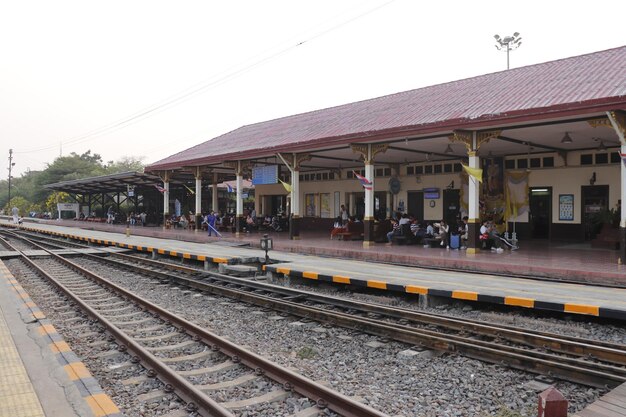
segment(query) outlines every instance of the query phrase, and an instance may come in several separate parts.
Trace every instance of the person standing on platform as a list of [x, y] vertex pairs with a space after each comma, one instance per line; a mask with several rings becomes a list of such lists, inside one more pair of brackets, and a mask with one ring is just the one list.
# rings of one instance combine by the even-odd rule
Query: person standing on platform
[[13, 207], [12, 210], [13, 225], [14, 224], [18, 224], [19, 218], [19, 210], [17, 207]]
[[216, 217], [214, 211], [211, 211], [207, 216], [205, 222], [206, 220], [208, 232], [208, 236], [212, 236], [212, 232], [215, 232], [216, 236], [218, 233], [216, 229], [215, 230], [216, 221]]
[[346, 226], [348, 222], [349, 217], [348, 212], [345, 206], [345, 205], [342, 204], [341, 207], [340, 214], [343, 225]]

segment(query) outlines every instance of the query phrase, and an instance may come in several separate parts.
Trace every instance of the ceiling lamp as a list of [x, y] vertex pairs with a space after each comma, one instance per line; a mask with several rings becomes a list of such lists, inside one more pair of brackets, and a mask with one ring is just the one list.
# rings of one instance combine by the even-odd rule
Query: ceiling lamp
[[452, 149], [450, 144], [448, 144], [444, 152], [445, 154], [449, 154], [453, 153], [453, 149]]
[[561, 143], [569, 144], [573, 143], [573, 139], [570, 136], [568, 132], [567, 131], [561, 140]]

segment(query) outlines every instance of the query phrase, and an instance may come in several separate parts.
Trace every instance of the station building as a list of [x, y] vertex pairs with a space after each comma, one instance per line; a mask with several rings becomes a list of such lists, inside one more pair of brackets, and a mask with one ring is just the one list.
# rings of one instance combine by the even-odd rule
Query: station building
[[421, 221], [454, 220], [465, 215], [469, 217], [469, 254], [478, 250], [480, 221], [490, 218], [521, 240], [542, 239], [582, 242], [603, 236], [609, 244], [619, 245], [626, 261], [626, 209], [620, 204], [626, 193], [626, 46], [613, 49], [484, 75], [244, 126], [149, 165], [145, 171], [162, 179], [164, 217], [171, 213], [170, 183], [181, 181], [195, 190], [195, 215], [218, 208], [216, 200], [203, 205], [202, 188], [235, 177], [237, 231], [241, 230], [243, 210], [242, 181], [247, 177], [255, 183], [255, 208], [258, 215], [289, 213], [289, 237], [298, 240], [301, 230], [329, 229], [343, 206], [364, 222], [363, 245], [373, 245], [378, 221], [397, 212], [410, 213]]

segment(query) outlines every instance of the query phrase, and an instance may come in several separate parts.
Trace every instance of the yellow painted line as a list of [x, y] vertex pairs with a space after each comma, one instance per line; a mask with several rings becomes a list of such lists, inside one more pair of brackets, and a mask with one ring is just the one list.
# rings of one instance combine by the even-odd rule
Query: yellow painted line
[[276, 269], [277, 274], [278, 273], [281, 273], [285, 275], [289, 275], [290, 274], [290, 270], [291, 269], [287, 268], [280, 267]]
[[200, 261], [204, 261], [206, 260], [206, 256], [202, 255], [198, 255], [197, 258]]
[[223, 258], [215, 257], [213, 258], [212, 258], [214, 263], [228, 263], [228, 259], [227, 258]]
[[42, 319], [46, 318], [45, 314], [43, 312], [39, 311], [35, 312], [34, 311], [33, 316], [37, 319]]
[[72, 351], [68, 344], [64, 341], [57, 341], [59, 342], [54, 342], [50, 344], [49, 345], [50, 349], [55, 353], [66, 352]]
[[162, 249], [158, 249], [157, 252], [159, 254], [165, 254], [165, 250]]
[[428, 287], [419, 286], [411, 285], [407, 285], [404, 290], [408, 293], [414, 293], [418, 294], [427, 295], [428, 293]]
[[134, 248], [138, 251], [143, 251], [143, 247], [141, 246], [137, 246]]
[[319, 274], [315, 272], [305, 271], [302, 274], [303, 278], [313, 279], [317, 280]]
[[43, 335], [48, 334], [57, 333], [57, 332], [53, 325], [49, 324], [45, 324], [47, 325], [43, 325], [38, 328], [39, 333]]
[[452, 298], [465, 300], [476, 301], [478, 300], [478, 294], [477, 292], [465, 291], [453, 291], [452, 294]]
[[370, 280], [368, 280], [367, 283], [367, 287], [372, 288], [374, 288], [386, 290], [387, 288], [387, 283], [382, 281]]
[[103, 393], [99, 393], [85, 398], [92, 411], [96, 417], [104, 417], [111, 414], [116, 414], [120, 412], [118, 408], [108, 395]]
[[578, 304], [572, 304], [566, 303], [564, 306], [564, 311], [566, 312], [599, 316], [599, 308], [598, 306]]
[[179, 254], [175, 251], [169, 251], [170, 256], [176, 256]]
[[534, 307], [534, 299], [518, 297], [514, 297], [508, 296], [504, 298], [504, 304], [506, 305], [519, 306], [523, 307], [532, 308]]
[[79, 379], [93, 377], [89, 371], [86, 367], [82, 362], [75, 362], [64, 366], [64, 369], [69, 376], [70, 380], [74, 381]]
[[31, 302], [27, 302], [23, 304], [26, 307], [35, 307], [37, 306], [34, 302], [30, 301]]
[[186, 259], [191, 259], [191, 254], [185, 253], [183, 253], [183, 258]]
[[332, 277], [332, 281], [336, 283], [349, 284], [350, 284], [350, 278], [346, 276], [343, 276], [335, 275], [333, 276]]

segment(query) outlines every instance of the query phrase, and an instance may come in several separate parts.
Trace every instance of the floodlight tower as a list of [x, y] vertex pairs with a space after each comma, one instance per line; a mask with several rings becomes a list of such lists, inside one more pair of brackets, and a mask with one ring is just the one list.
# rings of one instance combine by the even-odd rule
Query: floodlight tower
[[519, 32], [515, 32], [512, 36], [506, 36], [503, 38], [496, 34], [494, 37], [496, 41], [495, 47], [499, 50], [505, 50], [507, 54], [507, 70], [510, 68], [509, 63], [509, 53], [510, 51], [518, 48], [521, 44], [522, 39]]

